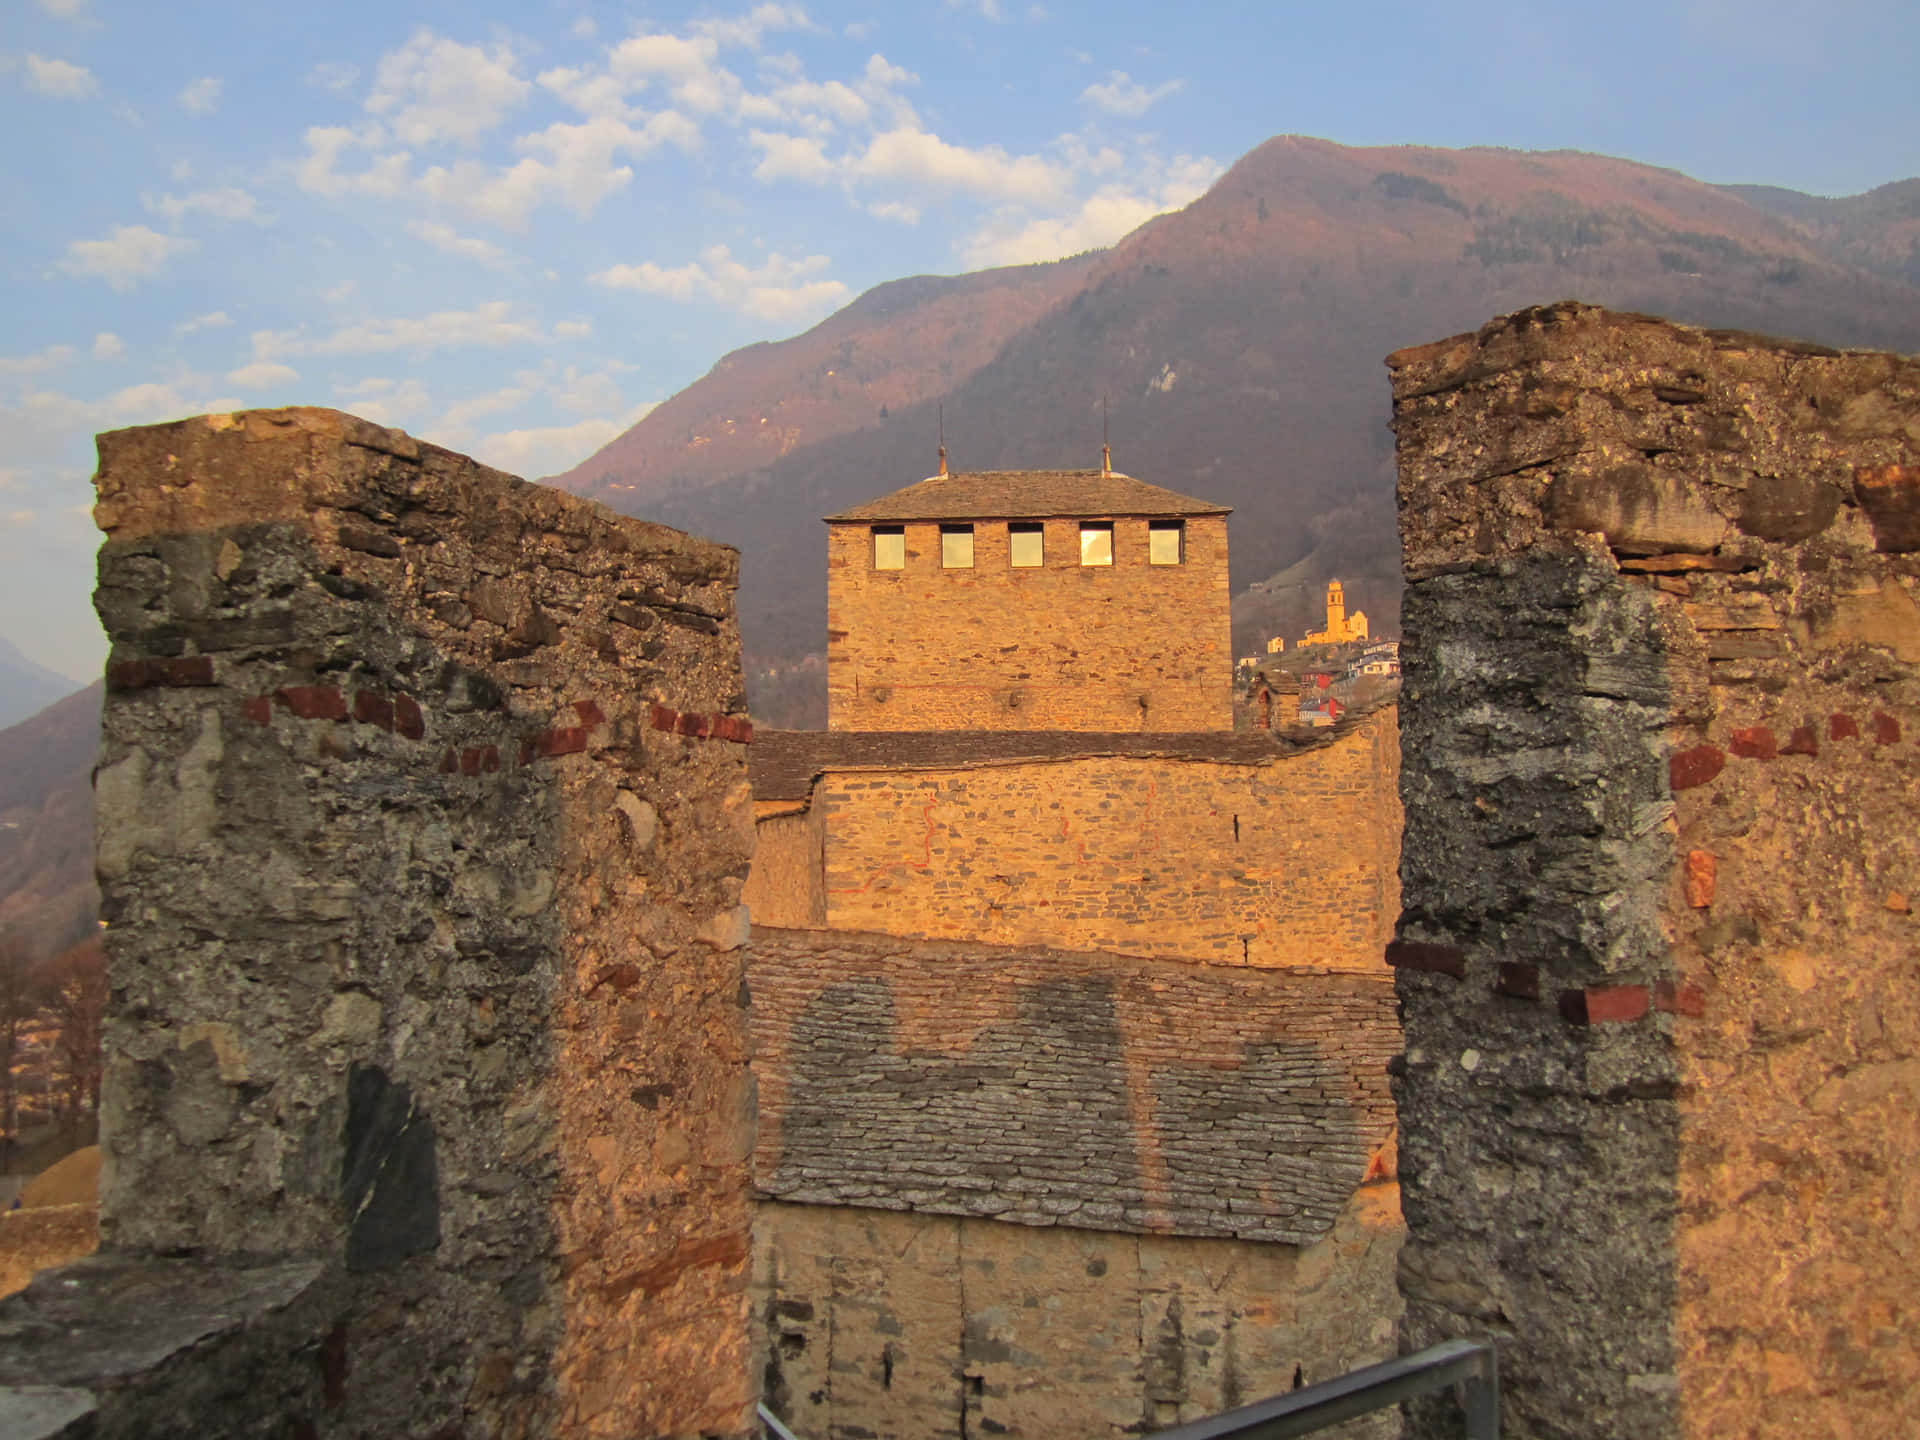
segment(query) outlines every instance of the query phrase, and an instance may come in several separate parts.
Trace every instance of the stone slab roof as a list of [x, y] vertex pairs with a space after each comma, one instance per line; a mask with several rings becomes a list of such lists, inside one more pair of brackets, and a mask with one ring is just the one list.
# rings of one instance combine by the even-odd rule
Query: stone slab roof
[[1392, 979], [1381, 976], [1145, 960], [1114, 955], [755, 926], [747, 957], [761, 1121], [753, 1171], [759, 1193], [790, 1202], [990, 1216], [1014, 1223], [1312, 1244], [1331, 1226], [1393, 1130], [1386, 1064], [1400, 1047]]
[[1015, 763], [1099, 757], [1165, 758], [1231, 764], [1267, 764], [1329, 743], [1350, 731], [1373, 711], [1349, 711], [1336, 725], [1280, 731], [1215, 731], [1166, 733], [1050, 731], [757, 731], [749, 751], [749, 773], [756, 800], [806, 800], [818, 775], [831, 770], [951, 769]]
[[961, 472], [932, 477], [879, 498], [826, 517], [827, 523], [1135, 516], [1158, 517], [1225, 516], [1230, 508], [1168, 490], [1121, 474], [1089, 469]]

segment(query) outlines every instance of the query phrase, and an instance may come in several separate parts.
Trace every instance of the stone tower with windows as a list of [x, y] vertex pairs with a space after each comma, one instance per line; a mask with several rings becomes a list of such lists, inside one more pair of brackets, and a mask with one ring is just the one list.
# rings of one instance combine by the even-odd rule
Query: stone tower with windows
[[1227, 509], [1105, 469], [947, 472], [942, 473], [828, 518], [828, 728], [857, 731], [979, 731], [1190, 732], [1232, 729]]

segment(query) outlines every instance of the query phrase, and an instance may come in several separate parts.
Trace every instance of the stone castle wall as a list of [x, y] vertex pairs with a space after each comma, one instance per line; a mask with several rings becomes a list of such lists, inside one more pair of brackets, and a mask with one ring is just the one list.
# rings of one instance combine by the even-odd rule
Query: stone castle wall
[[[86, 1303], [124, 1315], [126, 1285], [199, 1350], [154, 1390], [80, 1375], [74, 1342], [47, 1356], [16, 1348], [3, 1382], [63, 1373], [98, 1406], [99, 1435], [166, 1433], [164, 1414], [307, 1434], [678, 1435], [749, 1430], [746, 1332], [750, 1115], [740, 894], [753, 842], [730, 551], [502, 476], [453, 454], [328, 410], [220, 415], [102, 436], [97, 518], [105, 532], [97, 605], [112, 642], [98, 779], [98, 854], [113, 1000], [107, 1022], [100, 1258], [48, 1277], [9, 1303], [6, 1324], [84, 1330]], [[251, 1319], [226, 1370], [211, 1339], [237, 1315]], [[224, 1286], [205, 1331], [186, 1323]]]
[[1378, 1359], [1388, 1352], [1397, 1307], [1392, 1278], [1399, 1232], [1385, 1063], [1399, 1043], [1390, 986], [1380, 977], [1286, 972], [756, 927], [751, 958], [755, 1060], [761, 1099], [756, 1234], [756, 1287], [768, 1400], [801, 1434], [1118, 1436], [1190, 1419]]
[[[1384, 1177], [1354, 1191], [1331, 1228], [1308, 1246], [1024, 1226], [984, 1220], [856, 1208], [762, 1203], [756, 1217], [755, 1296], [763, 1324], [758, 1339], [768, 1402], [802, 1436], [1013, 1437], [1017, 1440], [1114, 1440], [1201, 1417], [1338, 1375], [1391, 1354], [1398, 1303], [1392, 1275], [1401, 1230], [1395, 1184]], [[1341, 1428], [1346, 1440], [1382, 1440], [1397, 1433], [1397, 1416], [1387, 1414]]]
[[811, 823], [797, 816], [765, 821], [749, 898], [756, 917], [767, 923], [1078, 949], [1270, 967], [1313, 966], [1375, 972], [1397, 908], [1398, 827], [1396, 718], [1389, 708], [1295, 751], [1250, 735], [1189, 757], [1151, 753], [964, 760], [929, 742], [891, 768], [827, 768], [811, 786]]
[[830, 728], [849, 730], [1045, 730], [1167, 732], [1231, 729], [1229, 580], [1225, 518], [1205, 516], [1185, 520], [1185, 562], [1168, 567], [1147, 564], [1147, 520], [1116, 518], [1112, 566], [1081, 566], [1078, 519], [1045, 521], [1043, 567], [1015, 569], [1009, 565], [1007, 525], [989, 521], [974, 525], [975, 564], [967, 569], [942, 569], [939, 525], [906, 523], [906, 569], [874, 570], [870, 529], [864, 525], [831, 525], [828, 543], [828, 679]]
[[[1920, 362], [1709, 332], [1569, 304], [1520, 314], [1392, 358], [1404, 551], [1404, 915], [1394, 948], [1407, 1040], [1396, 1083], [1409, 1240], [1400, 1265], [1409, 1346], [1482, 1330], [1503, 1336], [1502, 1396], [1515, 1433], [1569, 1436], [1905, 1436], [1920, 1432], [1920, 1334], [1912, 1322], [1920, 1226], [1910, 1178], [1920, 1166], [1920, 1007], [1913, 988], [1920, 839]], [[1458, 1434], [1437, 1406], [1420, 1408], [1413, 1434]]]

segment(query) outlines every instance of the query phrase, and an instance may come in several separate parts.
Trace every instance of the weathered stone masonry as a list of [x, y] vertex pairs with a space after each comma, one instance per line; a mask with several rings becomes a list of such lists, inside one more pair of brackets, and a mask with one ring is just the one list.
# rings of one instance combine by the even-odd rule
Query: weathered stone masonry
[[764, 1298], [763, 1364], [768, 1400], [806, 1436], [1126, 1435], [1206, 1414], [1376, 1359], [1388, 1348], [1397, 1306], [1391, 1282], [1399, 1229], [1384, 1062], [1399, 1043], [1390, 988], [1382, 976], [1288, 972], [841, 933], [755, 929], [753, 1024], [762, 1120], [757, 1159], [756, 1286]]
[[[244, 1433], [535, 1436], [740, 1434], [749, 1428], [746, 1289], [751, 1092], [746, 1063], [740, 891], [753, 844], [733, 592], [736, 554], [500, 475], [453, 454], [331, 411], [286, 410], [204, 418], [101, 437], [99, 610], [113, 643], [98, 783], [99, 845], [113, 999], [107, 1035], [101, 1256], [44, 1278], [0, 1310], [0, 1382], [64, 1384], [105, 1436]], [[136, 1313], [166, 1332], [142, 1366], [67, 1337], [128, 1319], [123, 1292], [153, 1297]], [[191, 1361], [150, 1368], [170, 1348], [196, 1343]]]
[[[1111, 472], [945, 473], [829, 518], [827, 571], [829, 725], [836, 731], [1050, 731], [1170, 732], [1232, 729], [1227, 510]], [[1150, 516], [1175, 520], [1182, 527], [1179, 564], [1149, 564]], [[1012, 565], [1010, 522], [1040, 525], [1044, 563], [1030, 567]], [[902, 569], [875, 566], [873, 523], [893, 523], [905, 543]], [[1082, 523], [1111, 526], [1111, 565], [1082, 564]], [[943, 522], [962, 522], [971, 534], [972, 564], [943, 565]]]
[[1380, 974], [1380, 954], [1397, 908], [1396, 716], [1389, 706], [1332, 731], [1149, 736], [770, 733], [755, 750], [756, 803], [768, 811], [749, 892], [754, 914], [763, 923], [1110, 952], [1263, 967], [1321, 967]]
[[[1514, 1433], [1562, 1436], [1907, 1436], [1920, 1431], [1916, 1073], [1920, 1073], [1916, 805], [1920, 798], [1920, 362], [1696, 330], [1570, 304], [1504, 317], [1479, 332], [1392, 356], [1405, 565], [1403, 922], [1393, 948], [1407, 1040], [1396, 1080], [1408, 1242], [1400, 1263], [1408, 1345], [1486, 1329], [1508, 1337], [1501, 1377]], [[1450, 1434], [1434, 1410], [1419, 1410], [1414, 1434]]]

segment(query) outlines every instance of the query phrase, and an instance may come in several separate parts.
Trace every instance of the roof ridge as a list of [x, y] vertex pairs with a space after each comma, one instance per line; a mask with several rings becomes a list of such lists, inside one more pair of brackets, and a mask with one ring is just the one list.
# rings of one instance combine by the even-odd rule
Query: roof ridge
[[913, 482], [895, 491], [824, 517], [828, 524], [884, 520], [1003, 519], [1123, 516], [1225, 516], [1232, 508], [1184, 494], [1121, 472], [1098, 469], [1048, 469], [955, 471]]

